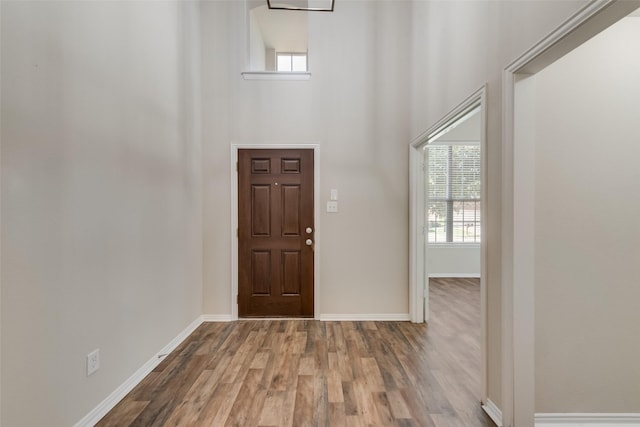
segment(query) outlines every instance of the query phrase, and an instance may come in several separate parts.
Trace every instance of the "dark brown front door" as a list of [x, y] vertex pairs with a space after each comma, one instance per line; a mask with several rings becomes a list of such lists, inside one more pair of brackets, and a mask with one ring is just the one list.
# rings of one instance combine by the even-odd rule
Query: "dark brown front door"
[[313, 201], [314, 177], [314, 154], [312, 149], [253, 149], [238, 151], [238, 219], [239, 279], [238, 312], [240, 317], [313, 317], [314, 269], [313, 263], [314, 215]]

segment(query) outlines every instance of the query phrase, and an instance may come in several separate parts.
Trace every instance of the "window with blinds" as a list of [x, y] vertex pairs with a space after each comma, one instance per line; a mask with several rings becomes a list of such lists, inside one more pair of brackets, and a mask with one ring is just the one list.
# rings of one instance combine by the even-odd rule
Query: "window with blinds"
[[480, 145], [439, 144], [428, 145], [426, 149], [427, 165], [427, 208], [428, 242], [435, 243], [479, 243], [481, 234], [480, 221], [481, 168]]

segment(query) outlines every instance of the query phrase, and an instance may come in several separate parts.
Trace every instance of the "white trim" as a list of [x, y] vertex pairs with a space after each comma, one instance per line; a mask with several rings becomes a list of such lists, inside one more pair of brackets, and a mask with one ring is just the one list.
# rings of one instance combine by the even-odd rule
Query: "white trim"
[[229, 322], [233, 321], [232, 316], [231, 314], [206, 314], [201, 316], [201, 321], [204, 322]]
[[425, 204], [424, 195], [424, 184], [422, 180], [422, 165], [424, 161], [424, 157], [419, 145], [410, 144], [409, 148], [410, 200], [409, 218], [410, 238], [409, 267], [410, 271], [409, 308], [411, 321], [415, 323], [422, 323], [429, 320], [428, 282], [424, 279], [427, 277], [425, 268], [426, 244], [424, 232], [426, 226], [423, 213]]
[[[460, 146], [458, 145], [467, 146], [479, 146], [481, 141], [477, 140], [449, 140], [443, 139], [445, 140], [438, 140], [433, 142], [428, 145], [433, 146]], [[434, 137], [430, 137], [431, 140]]]
[[[508, 65], [505, 70], [516, 73], [534, 74], [555, 61], [601, 31], [608, 27], [637, 8], [637, 3], [625, 0], [590, 0], [586, 5], [569, 18], [553, 31]], [[596, 15], [599, 19], [591, 21]], [[589, 25], [585, 25], [588, 21]]]
[[429, 309], [429, 296], [428, 281], [424, 279], [430, 276], [426, 268], [425, 260], [429, 250], [425, 240], [424, 229], [425, 225], [423, 212], [424, 206], [424, 181], [422, 177], [422, 164], [424, 160], [422, 149], [430, 137], [446, 128], [451, 122], [461, 117], [471, 109], [480, 106], [481, 116], [481, 133], [480, 137], [481, 153], [481, 228], [483, 237], [480, 242], [481, 262], [480, 278], [481, 282], [480, 296], [481, 324], [481, 401], [487, 401], [487, 286], [486, 282], [487, 272], [487, 224], [486, 220], [487, 178], [487, 85], [485, 84], [468, 97], [441, 119], [411, 142], [409, 147], [410, 163], [410, 285], [409, 305], [411, 321], [419, 323], [428, 321]]
[[556, 427], [574, 426], [577, 427], [612, 427], [624, 425], [627, 426], [640, 426], [640, 413], [535, 413], [535, 426]]
[[231, 209], [231, 224], [230, 228], [231, 246], [231, 289], [230, 298], [231, 320], [238, 320], [238, 306], [237, 304], [238, 294], [238, 220], [238, 151], [239, 147], [231, 145], [230, 155], [231, 193], [231, 201], [230, 205]]
[[231, 321], [238, 320], [238, 307], [237, 303], [238, 285], [238, 243], [236, 231], [238, 227], [238, 172], [236, 167], [239, 149], [312, 149], [314, 153], [314, 273], [314, 318], [319, 319], [320, 309], [319, 305], [320, 293], [320, 286], [319, 273], [321, 240], [320, 225], [320, 145], [316, 143], [282, 143], [246, 144], [232, 143], [230, 148], [231, 194], [231, 279]]
[[513, 108], [514, 74], [506, 71], [503, 74], [503, 97], [502, 101], [503, 119], [502, 133], [503, 137], [502, 156], [501, 160], [502, 168], [502, 213], [501, 221], [502, 225], [501, 234], [502, 253], [501, 266], [501, 307], [502, 325], [501, 334], [502, 352], [501, 356], [502, 360], [502, 412], [504, 425], [509, 427], [513, 425], [514, 388], [513, 371], [513, 347], [514, 343], [513, 328], [513, 289], [512, 285], [513, 279], [513, 241], [512, 237], [513, 225], [513, 115]]
[[268, 80], [291, 81], [304, 81], [309, 80], [311, 76], [311, 72], [286, 72], [264, 71], [246, 71], [241, 73], [245, 80]]
[[481, 278], [481, 274], [475, 273], [428, 273], [428, 277], [431, 278]]
[[486, 404], [482, 404], [482, 408], [485, 412], [493, 421], [498, 427], [503, 427], [502, 420], [502, 412], [492, 400], [488, 399], [487, 400]]
[[481, 237], [480, 248], [480, 317], [481, 327], [480, 346], [481, 350], [480, 354], [481, 374], [480, 382], [481, 402], [488, 402], [488, 358], [487, 354], [488, 342], [488, 295], [487, 282], [488, 272], [487, 261], [488, 245], [487, 241], [488, 231], [487, 214], [488, 182], [488, 154], [487, 131], [487, 86], [485, 83], [476, 93], [478, 94], [481, 110], [481, 134], [480, 138], [481, 150], [481, 232], [484, 237]]
[[427, 277], [425, 268], [426, 244], [424, 232], [426, 226], [423, 213], [425, 203], [424, 198], [424, 184], [422, 180], [422, 166], [424, 159], [423, 154], [418, 146], [412, 144], [409, 148], [410, 198], [410, 220], [409, 225], [410, 231], [409, 274], [410, 272], [409, 309], [411, 321], [415, 323], [422, 323], [429, 320], [428, 282], [424, 279]]
[[481, 243], [459, 243], [445, 242], [441, 243], [429, 242], [428, 247], [435, 249], [481, 249]]
[[122, 384], [83, 418], [75, 424], [75, 427], [92, 427], [112, 409], [137, 385], [156, 367], [160, 364], [165, 356], [177, 348], [202, 322], [201, 316], [196, 319], [150, 359]]
[[247, 317], [245, 318], [239, 318], [236, 322], [259, 321], [301, 321], [318, 320], [316, 319], [300, 317]]
[[409, 313], [382, 313], [380, 314], [321, 314], [319, 320], [324, 321], [410, 321], [411, 319]]
[[[410, 145], [413, 148], [420, 148], [424, 146], [428, 140], [448, 127], [451, 122], [460, 118], [464, 117], [465, 113], [473, 109], [478, 106], [487, 105], [482, 103], [486, 98], [486, 83], [478, 89], [455, 107], [443, 117], [434, 124], [428, 129], [415, 138], [413, 140]], [[482, 143], [482, 134], [480, 143]]]
[[[527, 207], [531, 202], [530, 198], [515, 195], [532, 186], [530, 162], [524, 158], [523, 145], [516, 143], [515, 134], [516, 83], [521, 77], [535, 73], [563, 56], [587, 40], [625, 16], [637, 7], [637, 3], [620, 0], [592, 0], [562, 24], [506, 67], [503, 74], [502, 103], [503, 118], [502, 185], [502, 385], [502, 397], [503, 421], [507, 427], [531, 425], [533, 414], [535, 387], [533, 383], [534, 362], [530, 352], [533, 347], [534, 321], [533, 280], [526, 274], [532, 270], [532, 243], [526, 226], [531, 220]], [[518, 163], [525, 168], [520, 171]]]
[[515, 304], [513, 309], [524, 321], [514, 326], [514, 334], [521, 334], [518, 338], [519, 345], [513, 349], [514, 383], [520, 384], [520, 390], [515, 390], [514, 398], [520, 402], [515, 417], [514, 424], [518, 425], [523, 420], [532, 420], [535, 409], [534, 404], [535, 374], [534, 370], [535, 360], [534, 337], [535, 333], [534, 312], [535, 291], [535, 270], [534, 266], [535, 246], [535, 122], [534, 113], [535, 77], [518, 75], [514, 87], [514, 140], [520, 141], [513, 149], [513, 241], [512, 248], [513, 260], [512, 271], [514, 279], [512, 292], [516, 301], [527, 301], [527, 304]]

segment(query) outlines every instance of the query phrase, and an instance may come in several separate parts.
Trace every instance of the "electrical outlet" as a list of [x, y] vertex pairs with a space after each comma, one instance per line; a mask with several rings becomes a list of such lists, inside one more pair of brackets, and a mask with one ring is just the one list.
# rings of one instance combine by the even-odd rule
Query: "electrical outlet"
[[100, 365], [100, 358], [99, 349], [96, 349], [87, 355], [87, 376], [89, 376], [96, 372], [99, 369]]
[[336, 201], [328, 201], [326, 211], [330, 213], [337, 213], [338, 211], [338, 202]]

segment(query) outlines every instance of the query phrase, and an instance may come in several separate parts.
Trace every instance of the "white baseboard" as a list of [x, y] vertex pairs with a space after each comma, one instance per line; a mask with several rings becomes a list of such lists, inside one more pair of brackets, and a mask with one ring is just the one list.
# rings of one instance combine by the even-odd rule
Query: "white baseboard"
[[478, 273], [429, 273], [428, 276], [430, 278], [479, 278], [482, 276]]
[[189, 325], [177, 336], [168, 344], [159, 351], [122, 384], [97, 406], [83, 418], [75, 424], [75, 427], [92, 427], [112, 409], [163, 360], [163, 356], [171, 352], [193, 332], [203, 322], [201, 315]]
[[[384, 313], [382, 314], [321, 314], [317, 320], [324, 321], [409, 321], [411, 316], [407, 313]], [[232, 316], [228, 314], [224, 315], [202, 315], [201, 318], [203, 322], [229, 322], [233, 321]], [[307, 318], [278, 318], [256, 318], [238, 319], [241, 320], [314, 320]]]
[[383, 313], [381, 314], [321, 314], [318, 320], [325, 321], [409, 321], [411, 316], [407, 313]]
[[207, 315], [203, 315], [201, 316], [202, 322], [230, 322], [233, 320], [231, 314], [209, 314]]
[[501, 411], [494, 402], [489, 399], [488, 398], [486, 404], [482, 405], [482, 408], [498, 427], [502, 427], [502, 415]]
[[565, 427], [569, 426], [578, 427], [617, 427], [621, 426], [634, 427], [640, 427], [640, 413], [535, 413], [535, 426], [554, 427]]

